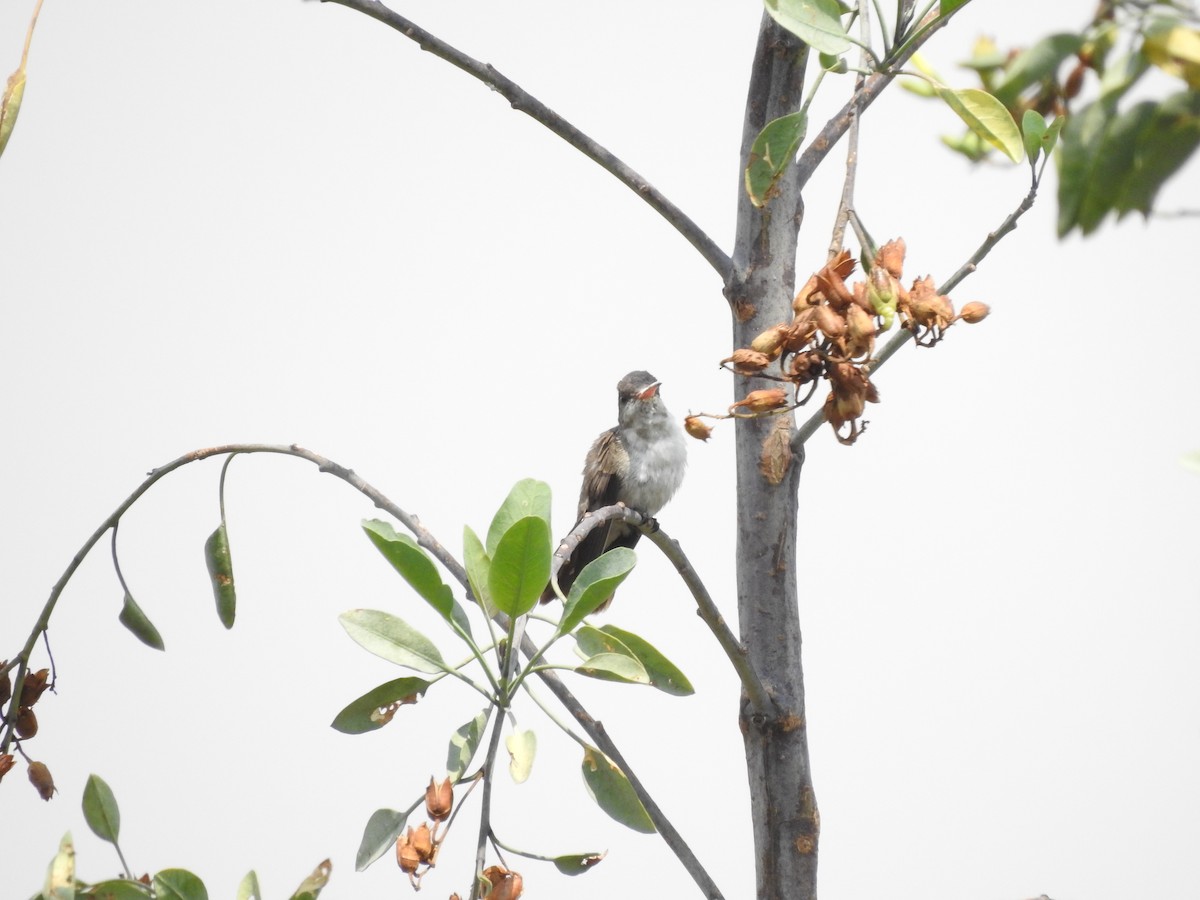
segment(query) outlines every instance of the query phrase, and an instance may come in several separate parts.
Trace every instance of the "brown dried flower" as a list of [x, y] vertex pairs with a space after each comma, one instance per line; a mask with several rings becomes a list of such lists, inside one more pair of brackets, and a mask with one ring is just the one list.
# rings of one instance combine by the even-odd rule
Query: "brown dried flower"
[[697, 416], [687, 416], [684, 421], [684, 426], [686, 433], [692, 437], [706, 442], [712, 434], [712, 427], [708, 425]]

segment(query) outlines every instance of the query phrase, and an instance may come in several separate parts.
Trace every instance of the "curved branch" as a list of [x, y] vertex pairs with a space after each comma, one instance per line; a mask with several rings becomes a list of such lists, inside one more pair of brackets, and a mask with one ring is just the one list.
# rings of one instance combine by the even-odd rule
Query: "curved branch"
[[[418, 544], [430, 552], [468, 592], [469, 584], [464, 568], [417, 518], [401, 508], [352, 470], [299, 445], [259, 444], [228, 444], [195, 450], [149, 472], [146, 478], [101, 524], [84, 543], [54, 586], [21, 652], [3, 668], [10, 670], [15, 662], [17, 672], [10, 706], [3, 719], [4, 735], [0, 753], [5, 752], [13, 739], [16, 715], [32, 649], [39, 636], [45, 633], [51, 616], [66, 585], [93, 547], [152, 486], [168, 474], [188, 464], [227, 454], [274, 453], [304, 459], [316, 465], [318, 470], [341, 479], [372, 500], [375, 506], [391, 514], [416, 536]], [[553, 671], [538, 671], [540, 678], [596, 744], [625, 774], [662, 838], [710, 900], [722, 900], [722, 894], [694, 854], [636, 777], [599, 721], [594, 719]], [[538, 650], [526, 636], [521, 645], [522, 653], [533, 654]]]
[[681, 234], [704, 257], [725, 283], [731, 270], [731, 259], [694, 221], [649, 182], [605, 147], [594, 140], [489, 64], [482, 63], [421, 28], [376, 0], [323, 0], [363, 13], [387, 25], [417, 43], [420, 48], [446, 61], [480, 81], [504, 97], [514, 109], [531, 117], [606, 170], [641, 198]]

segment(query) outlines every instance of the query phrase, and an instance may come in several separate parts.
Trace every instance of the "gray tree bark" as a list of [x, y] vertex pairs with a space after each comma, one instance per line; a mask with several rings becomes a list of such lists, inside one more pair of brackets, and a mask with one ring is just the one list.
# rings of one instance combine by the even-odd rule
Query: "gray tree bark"
[[[757, 895], [760, 900], [808, 900], [815, 898], [819, 820], [808, 754], [796, 571], [797, 489], [803, 457], [786, 450], [787, 469], [781, 480], [770, 479], [759, 470], [764, 444], [781, 422], [779, 417], [737, 420], [737, 589], [741, 638], [753, 666], [773, 697], [774, 709], [770, 715], [752, 715], [744, 701], [740, 720], [747, 761], [756, 854]], [[761, 209], [753, 207], [739, 178], [736, 242], [726, 293], [733, 315], [733, 347], [745, 347], [764, 329], [791, 319], [795, 286], [797, 237], [803, 216], [799, 168], [791, 165], [778, 184], [778, 193]], [[741, 148], [741, 174], [748, 163], [751, 145], [762, 127], [773, 119], [797, 111], [801, 105], [807, 48], [764, 14], [752, 70]], [[779, 386], [774, 382], [738, 377], [734, 392], [740, 400], [749, 390]], [[791, 416], [782, 421], [789, 439], [796, 430]]]

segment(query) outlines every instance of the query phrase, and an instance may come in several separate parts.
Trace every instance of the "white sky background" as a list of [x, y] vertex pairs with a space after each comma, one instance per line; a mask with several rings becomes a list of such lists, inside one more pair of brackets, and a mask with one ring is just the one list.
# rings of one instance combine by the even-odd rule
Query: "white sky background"
[[[556, 532], [569, 526], [585, 448], [614, 419], [614, 383], [630, 368], [650, 368], [675, 413], [730, 403], [728, 314], [716, 275], [673, 230], [613, 179], [480, 85], [376, 22], [332, 4], [232, 0], [78, 3], [48, 0], [33, 44], [25, 106], [0, 168], [2, 481], [0, 655], [13, 654], [75, 549], [152, 468], [197, 447], [228, 441], [299, 442], [357, 470], [457, 549], [464, 522], [481, 530], [515, 479], [538, 476], [556, 489]], [[954, 296], [993, 305], [985, 325], [956, 328], [935, 352], [907, 349], [881, 372], [868, 435], [848, 450], [823, 430], [808, 445], [799, 558], [811, 750], [822, 823], [820, 888], [824, 896], [996, 900], [1196, 896], [1200, 741], [1195, 552], [1200, 479], [1178, 457], [1200, 447], [1193, 341], [1195, 220], [1109, 225], [1092, 240], [1055, 241], [1052, 177], [1040, 204]], [[121, 527], [123, 573], [168, 642], [166, 655], [145, 649], [116, 622], [122, 595], [102, 542], [65, 593], [50, 628], [60, 690], [38, 704], [41, 732], [26, 749], [51, 767], [61, 794], [45, 804], [16, 769], [0, 787], [0, 898], [33, 894], [64, 830], [74, 832], [84, 878], [117, 874], [117, 858], [85, 828], [79, 801], [89, 771], [106, 778], [122, 806], [122, 846], [136, 872], [186, 866], [222, 898], [254, 867], [270, 896], [285, 896], [326, 855], [335, 863], [330, 899], [409, 896], [391, 857], [356, 875], [352, 858], [369, 813], [404, 806], [444, 762], [447, 735], [479, 709], [472, 695], [443, 685], [374, 734], [347, 738], [327, 726], [344, 703], [402, 672], [356, 648], [335, 620], [355, 605], [389, 609], [453, 646], [357, 528], [371, 504], [300, 460], [254, 456], [232, 464], [227, 503], [240, 604], [237, 628], [226, 634], [215, 618], [201, 546], [217, 521], [217, 461], [191, 466], [158, 484]], [[634, 166], [727, 246], [731, 244], [741, 115], [760, 7], [753, 3], [413, 3], [404, 14], [508, 74]], [[734, 680], [665, 562], [648, 547], [608, 619], [651, 639], [694, 680], [694, 698], [576, 680], [588, 701], [731, 899], [753, 896], [753, 863]], [[1025, 167], [972, 168], [940, 147], [936, 134], [958, 130], [950, 111], [893, 89], [865, 118], [857, 206], [875, 237], [905, 236], [909, 275], [949, 276], [1025, 194]], [[612, 824], [584, 795], [577, 749], [532, 709], [517, 710], [542, 741], [532, 781], [516, 789], [501, 779], [496, 824], [507, 841], [545, 854], [610, 849], [603, 865], [569, 884], [545, 864], [518, 862], [531, 897], [695, 897], [689, 877], [659, 841]], [[733, 620], [732, 429], [722, 427], [708, 445], [694, 444], [684, 491], [662, 515]], [[954, 66], [981, 32], [1008, 46], [1084, 22], [1094, 3], [973, 2], [928, 53], [962, 87], [972, 79]], [[811, 186], [800, 268], [820, 266], [842, 174], [840, 149]], [[463, 814], [424, 893], [467, 892], [474, 817]], [[0, 58], [14, 68], [32, 2], [0, 6]], [[1165, 208], [1198, 205], [1195, 169], [1168, 185]], [[843, 101], [849, 81], [828, 80], [816, 123]]]

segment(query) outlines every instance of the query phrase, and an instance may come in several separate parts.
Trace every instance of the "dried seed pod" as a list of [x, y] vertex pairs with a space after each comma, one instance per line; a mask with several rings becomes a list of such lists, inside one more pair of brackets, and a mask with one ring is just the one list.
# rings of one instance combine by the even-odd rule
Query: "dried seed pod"
[[30, 781], [34, 786], [43, 800], [49, 801], [57, 789], [54, 784], [51, 774], [45, 764], [39, 761], [29, 762], [28, 775]]
[[806, 348], [814, 339], [817, 329], [817, 323], [816, 316], [818, 307], [806, 307], [796, 315], [785, 336], [783, 348], [786, 352], [795, 352]]
[[15, 728], [19, 737], [23, 739], [28, 739], [34, 737], [38, 731], [38, 724], [36, 716], [33, 709], [29, 707], [21, 707], [18, 712], [15, 724]]
[[687, 434], [694, 438], [704, 441], [708, 440], [712, 432], [712, 428], [696, 416], [687, 416], [684, 421], [684, 427]]
[[0, 756], [0, 780], [2, 780], [5, 774], [12, 769], [14, 762], [14, 758], [12, 754], [6, 753], [1, 755]]
[[397, 864], [406, 874], [413, 875], [417, 870], [420, 864], [420, 857], [410, 843], [407, 835], [399, 835], [396, 844], [396, 850]]
[[766, 354], [745, 348], [737, 350], [729, 357], [721, 361], [722, 365], [731, 363], [735, 372], [742, 375], [754, 375], [766, 368], [770, 364], [771, 360]]
[[444, 779], [439, 785], [432, 776], [427, 788], [425, 800], [427, 813], [432, 820], [436, 822], [445, 821], [449, 816], [453, 807], [453, 786], [449, 778]]
[[415, 830], [409, 827], [407, 835], [408, 842], [415, 852], [421, 862], [429, 862], [433, 854], [433, 846], [430, 829], [427, 823], [423, 822]]
[[906, 251], [906, 245], [903, 238], [896, 238], [886, 243], [879, 248], [875, 258], [875, 266], [881, 266], [896, 279], [901, 278]]
[[[11, 673], [6, 670], [0, 677], [0, 705], [6, 704], [11, 697], [12, 691]], [[2, 661], [0, 666], [6, 665], [8, 661]]]
[[982, 321], [990, 314], [990, 307], [986, 304], [977, 301], [973, 301], [963, 305], [958, 317], [970, 324], [974, 324]]
[[824, 361], [818, 351], [814, 350], [795, 354], [790, 360], [789, 371], [793, 381], [799, 385], [807, 384], [819, 378], [824, 372]]
[[874, 350], [876, 332], [874, 318], [854, 304], [847, 311], [846, 319], [847, 325], [847, 334], [846, 349], [847, 355], [851, 357], [870, 356]]
[[845, 319], [828, 306], [823, 306], [815, 308], [815, 318], [819, 330], [829, 338], [835, 339], [844, 335], [846, 331], [846, 324]]
[[771, 360], [776, 359], [780, 354], [789, 328], [787, 324], [781, 323], [762, 332], [751, 342], [750, 349], [763, 354]]
[[517, 900], [523, 895], [523, 882], [520, 874], [497, 865], [489, 866], [483, 873], [483, 877], [491, 884], [491, 889], [486, 895], [489, 900]]
[[43, 668], [32, 674], [27, 674], [22, 687], [20, 706], [34, 706], [47, 687], [47, 681], [49, 674], [49, 669]]
[[743, 399], [732, 404], [728, 409], [732, 413], [735, 409], [742, 408], [747, 412], [757, 415], [784, 407], [788, 405], [787, 390], [775, 388], [752, 391]]
[[814, 274], [808, 279], [795, 296], [792, 305], [793, 311], [797, 316], [803, 310], [813, 305], [817, 302], [814, 298], [818, 285], [817, 276]]

